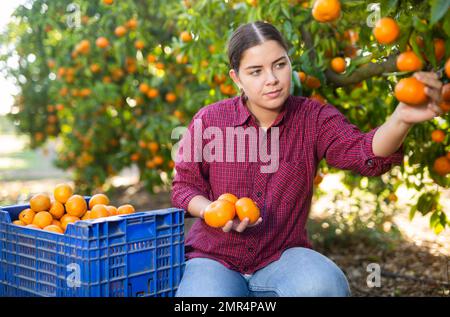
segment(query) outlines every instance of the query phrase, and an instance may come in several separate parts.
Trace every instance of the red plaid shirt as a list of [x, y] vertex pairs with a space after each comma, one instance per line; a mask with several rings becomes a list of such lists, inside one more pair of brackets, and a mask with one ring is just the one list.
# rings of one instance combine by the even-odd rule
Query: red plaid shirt
[[[305, 226], [310, 209], [313, 193], [313, 182], [319, 163], [324, 157], [329, 165], [368, 176], [378, 176], [390, 170], [393, 165], [401, 164], [403, 160], [403, 148], [386, 158], [375, 156], [372, 150], [372, 139], [378, 127], [364, 134], [331, 104], [322, 105], [312, 99], [290, 95], [285, 103], [283, 110], [272, 125], [279, 127], [279, 169], [273, 173], [262, 173], [259, 167], [269, 165], [258, 158], [257, 162], [249, 162], [247, 152], [245, 162], [239, 162], [235, 156], [235, 162], [205, 162], [189, 162], [183, 161], [176, 163], [176, 174], [173, 181], [172, 202], [174, 206], [186, 210], [191, 199], [197, 195], [202, 195], [212, 201], [216, 200], [222, 193], [232, 193], [239, 197], [249, 197], [255, 201], [260, 208], [263, 221], [260, 225], [246, 229], [242, 234], [234, 231], [226, 233], [220, 228], [209, 227], [203, 220], [199, 219], [195, 222], [186, 238], [186, 258], [204, 257], [216, 260], [229, 268], [245, 274], [251, 274], [279, 258], [284, 250], [294, 247], [311, 247]], [[203, 129], [212, 126], [219, 127], [226, 136], [225, 127], [255, 127], [259, 133], [263, 133], [240, 97], [233, 97], [202, 108], [193, 118], [201, 120]], [[193, 120], [188, 128], [193, 142], [194, 134]], [[202, 147], [212, 140], [201, 140]], [[268, 143], [270, 143], [270, 127], [267, 132]], [[182, 147], [178, 154], [180, 158], [183, 151]], [[188, 141], [186, 135], [181, 142]]]

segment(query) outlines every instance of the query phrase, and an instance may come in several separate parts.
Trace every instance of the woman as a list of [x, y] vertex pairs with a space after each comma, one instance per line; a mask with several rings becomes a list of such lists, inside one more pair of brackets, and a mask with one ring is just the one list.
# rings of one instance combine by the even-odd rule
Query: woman
[[[319, 163], [324, 157], [328, 164], [337, 168], [352, 170], [365, 176], [379, 176], [403, 161], [402, 144], [411, 126], [439, 115], [441, 111], [437, 105], [441, 84], [434, 73], [415, 73], [416, 77], [426, 84], [429, 103], [419, 108], [400, 103], [385, 124], [364, 134], [331, 105], [322, 105], [312, 99], [290, 95], [291, 75], [292, 70], [287, 46], [278, 30], [270, 24], [261, 21], [240, 26], [229, 40], [228, 52], [231, 68], [229, 74], [241, 91], [241, 96], [221, 101], [203, 108], [196, 114], [188, 129], [189, 133], [183, 137], [181, 150], [177, 159], [172, 198], [173, 205], [187, 211], [187, 215], [200, 218], [192, 227], [186, 239], [186, 268], [176, 296], [350, 296], [350, 290], [345, 275], [330, 259], [312, 250], [305, 227], [313, 193], [313, 180]], [[255, 224], [249, 225], [249, 219], [229, 221], [223, 228], [211, 228], [202, 219], [206, 207], [224, 193], [231, 193], [239, 197], [251, 197], [261, 210], [261, 216]], [[255, 144], [250, 146], [228, 145], [230, 127], [239, 139], [239, 131], [256, 131], [259, 140], [265, 140], [262, 145], [274, 150], [275, 155], [269, 163], [266, 156], [254, 159]], [[212, 135], [226, 139], [228, 153], [211, 154], [213, 158], [200, 157]], [[223, 145], [216, 147], [216, 152], [224, 149]], [[275, 167], [268, 171], [262, 168], [269, 166]], [[215, 129], [216, 133], [205, 132], [209, 129]], [[195, 135], [197, 130], [205, 133]]]

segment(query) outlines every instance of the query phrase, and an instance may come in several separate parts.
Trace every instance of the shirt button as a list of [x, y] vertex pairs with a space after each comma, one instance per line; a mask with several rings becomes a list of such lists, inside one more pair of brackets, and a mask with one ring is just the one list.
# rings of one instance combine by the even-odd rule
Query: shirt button
[[373, 165], [373, 161], [374, 160], [370, 159], [367, 161], [367, 165], [370, 167], [374, 166]]
[[262, 195], [262, 191], [261, 193], [260, 191], [256, 193], [257, 197], [261, 197]]

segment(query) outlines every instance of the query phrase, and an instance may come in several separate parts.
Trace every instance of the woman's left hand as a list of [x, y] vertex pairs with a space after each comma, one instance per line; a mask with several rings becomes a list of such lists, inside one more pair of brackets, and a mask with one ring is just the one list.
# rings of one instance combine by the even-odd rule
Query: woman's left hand
[[437, 116], [440, 116], [443, 112], [439, 105], [441, 101], [441, 94], [442, 82], [438, 78], [437, 74], [433, 72], [416, 72], [413, 76], [420, 81], [425, 84], [425, 93], [429, 98], [425, 104], [417, 106], [411, 106], [402, 102], [400, 102], [395, 111], [398, 118], [403, 122], [410, 125], [422, 122], [427, 121]]

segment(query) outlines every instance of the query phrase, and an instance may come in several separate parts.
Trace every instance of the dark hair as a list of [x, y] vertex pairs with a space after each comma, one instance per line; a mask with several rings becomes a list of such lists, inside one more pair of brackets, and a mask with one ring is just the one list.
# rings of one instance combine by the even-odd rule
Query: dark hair
[[289, 50], [288, 46], [280, 32], [271, 24], [263, 21], [256, 21], [256, 22], [245, 24], [238, 27], [233, 33], [228, 44], [228, 55], [230, 66], [233, 69], [238, 72], [242, 55], [247, 49], [265, 42], [271, 40], [278, 42], [287, 52]]

